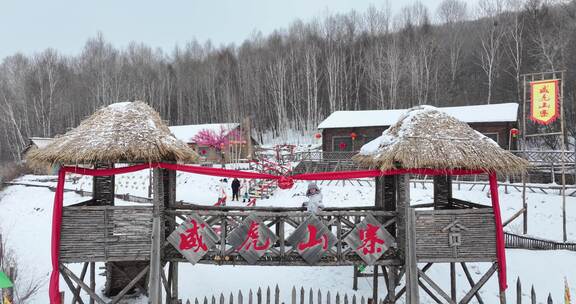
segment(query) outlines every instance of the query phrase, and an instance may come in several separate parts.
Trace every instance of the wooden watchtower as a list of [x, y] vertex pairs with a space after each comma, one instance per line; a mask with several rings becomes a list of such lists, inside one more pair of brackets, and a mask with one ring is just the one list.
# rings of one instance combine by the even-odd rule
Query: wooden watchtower
[[[165, 229], [167, 235], [175, 228], [169, 223], [153, 222], [153, 217], [167, 205], [175, 201], [175, 172], [162, 169], [153, 169], [152, 185], [155, 203], [151, 206], [119, 206], [115, 205], [115, 175], [93, 176], [93, 197], [86, 201], [64, 207], [62, 214], [61, 237], [59, 249], [59, 258], [61, 274], [73, 292], [72, 298], [75, 303], [80, 288], [73, 285], [85, 285], [89, 294], [96, 298], [95, 282], [96, 262], [105, 262], [106, 283], [102, 291], [103, 295], [118, 301], [127, 293], [137, 290], [144, 294], [148, 293], [148, 282], [152, 241], [151, 234], [154, 229]], [[197, 158], [196, 153], [184, 143], [176, 139], [154, 109], [142, 102], [124, 102], [110, 105], [99, 110], [83, 121], [74, 129], [56, 138], [46, 147], [32, 151], [27, 156], [32, 163], [46, 163], [97, 169], [102, 170], [136, 164], [143, 164], [162, 161], [167, 162], [185, 161], [194, 162]], [[80, 275], [75, 274], [65, 265], [68, 263], [84, 263]], [[89, 284], [83, 283], [89, 271]], [[172, 270], [176, 268], [175, 264], [170, 266]]]
[[[389, 291], [384, 303], [394, 303], [406, 291], [406, 303], [419, 303], [420, 289], [438, 303], [467, 303], [474, 297], [483, 302], [478, 291], [495, 272], [499, 272], [501, 302], [505, 301], [506, 284], [504, 246], [498, 199], [496, 173], [517, 174], [525, 171], [528, 163], [501, 148], [489, 138], [474, 130], [466, 124], [432, 107], [424, 106], [410, 109], [393, 125], [378, 138], [364, 146], [359, 154], [353, 157], [358, 163], [390, 173], [376, 180], [376, 205], [388, 211], [398, 212], [395, 234], [399, 244], [398, 248], [404, 264], [400, 267], [382, 268], [387, 277]], [[466, 175], [471, 174], [488, 174], [491, 184], [492, 207], [455, 198], [452, 194], [451, 175]], [[409, 178], [415, 175], [432, 175], [434, 179], [433, 202], [416, 205], [410, 205]], [[448, 293], [425, 273], [429, 268], [438, 263], [448, 263], [450, 267], [450, 284]], [[491, 267], [478, 281], [474, 282], [467, 265], [470, 261], [492, 263]], [[470, 290], [461, 298], [457, 300], [456, 271], [458, 263], [470, 284]], [[399, 272], [406, 276], [406, 285], [400, 293], [396, 293]]]

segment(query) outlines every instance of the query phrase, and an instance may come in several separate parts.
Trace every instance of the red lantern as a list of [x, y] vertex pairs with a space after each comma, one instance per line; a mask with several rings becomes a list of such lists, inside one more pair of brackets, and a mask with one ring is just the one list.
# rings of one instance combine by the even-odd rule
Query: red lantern
[[513, 138], [517, 138], [517, 137], [519, 134], [519, 130], [515, 128], [512, 128], [510, 131], [510, 133], [512, 137]]
[[355, 132], [351, 132], [350, 135], [351, 139], [354, 140], [357, 138], [357, 134]]
[[322, 134], [320, 133], [316, 133], [315, 136], [316, 139], [320, 139], [322, 136]]
[[281, 177], [280, 177], [277, 183], [279, 188], [282, 189], [291, 189], [294, 184], [294, 182], [292, 178], [291, 177], [283, 176]]
[[204, 149], [202, 149], [201, 152], [202, 155], [204, 155], [208, 152]]
[[340, 142], [339, 145], [339, 149], [342, 151], [346, 149], [347, 145], [345, 142]]

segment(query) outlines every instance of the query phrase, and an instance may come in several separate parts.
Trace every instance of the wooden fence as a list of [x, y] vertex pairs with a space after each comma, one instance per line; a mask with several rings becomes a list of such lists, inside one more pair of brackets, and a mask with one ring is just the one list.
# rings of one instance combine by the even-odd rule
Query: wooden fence
[[[222, 293], [209, 297], [189, 299], [184, 303], [189, 304], [263, 304], [330, 304], [372, 304], [372, 298], [365, 298], [364, 296], [358, 297], [354, 294], [352, 295], [336, 293], [335, 295], [330, 293], [330, 291], [323, 293], [319, 288], [315, 291], [311, 288], [305, 290], [303, 286], [299, 289], [293, 286], [289, 297], [281, 297], [280, 290], [277, 284], [273, 291], [269, 286], [264, 290], [259, 287], [256, 291], [250, 290], [244, 295], [240, 289], [236, 296], [231, 292], [227, 297]], [[521, 280], [518, 276], [516, 283], [516, 290], [509, 289], [515, 296], [515, 301], [511, 303], [521, 304], [524, 303], [522, 297], [523, 292]], [[530, 290], [529, 300], [531, 304], [542, 303], [542, 301], [538, 301], [536, 291], [533, 284]], [[548, 293], [545, 304], [554, 304], [552, 294]], [[385, 304], [384, 300], [380, 300], [378, 304]], [[289, 299], [289, 302], [284, 301]]]
[[[153, 203], [151, 198], [131, 195], [128, 193], [124, 194], [115, 194], [115, 198], [136, 203], [149, 204]], [[47, 188], [51, 191], [55, 191], [56, 187], [51, 185], [46, 185], [34, 184], [18, 182], [4, 182], [3, 184], [10, 186], [17, 186], [17, 185], [29, 187]], [[64, 189], [64, 192], [73, 192], [83, 197], [92, 197], [93, 193], [90, 191], [71, 189]]]
[[[214, 295], [210, 298], [206, 297], [200, 299], [196, 298], [192, 302], [189, 298], [185, 304], [235, 304], [233, 303], [242, 304], [246, 303], [249, 304], [311, 304], [365, 304], [372, 303], [372, 299], [366, 299], [364, 296], [358, 297], [354, 294], [350, 296], [347, 294], [341, 294], [338, 292], [334, 295], [328, 291], [324, 293], [319, 289], [315, 291], [311, 288], [307, 291], [302, 286], [299, 290], [293, 286], [289, 297], [281, 298], [280, 290], [277, 284], [273, 291], [268, 287], [264, 291], [261, 287], [255, 291], [251, 290], [245, 295], [240, 289], [235, 297], [231, 292], [227, 298], [224, 294]], [[286, 302], [287, 298], [290, 302]], [[380, 303], [384, 303], [382, 300]]]
[[565, 250], [576, 251], [576, 243], [566, 243], [547, 240], [524, 236], [509, 233], [505, 233], [505, 240], [506, 248], [526, 249], [531, 250]]
[[[521, 280], [518, 276], [516, 284], [516, 294], [515, 292], [516, 298], [516, 304], [520, 304], [523, 303], [522, 300], [522, 285]], [[537, 297], [534, 285], [531, 286], [530, 295], [530, 304], [542, 303], [544, 302], [538, 301], [537, 302]], [[553, 299], [551, 293], [548, 293], [548, 298], [547, 296], [546, 303], [549, 304], [553, 304]]]

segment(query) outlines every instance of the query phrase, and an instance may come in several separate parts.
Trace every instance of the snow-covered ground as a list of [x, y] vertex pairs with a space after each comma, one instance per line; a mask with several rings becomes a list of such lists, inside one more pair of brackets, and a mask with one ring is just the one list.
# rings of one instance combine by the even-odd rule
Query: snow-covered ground
[[[287, 301], [292, 286], [318, 289], [343, 294], [371, 297], [371, 279], [360, 278], [358, 292], [352, 291], [352, 267], [284, 267], [192, 265], [180, 263], [180, 296], [185, 299], [201, 298], [222, 292], [226, 295], [231, 292], [236, 294], [240, 288], [246, 296], [247, 289], [279, 285], [283, 300]], [[42, 279], [47, 283], [50, 267], [50, 229], [53, 194], [49, 189], [20, 186], [11, 186], [0, 192], [0, 229], [12, 249], [16, 251], [22, 269], [20, 275], [25, 277]], [[562, 297], [564, 276], [572, 285], [576, 284], [576, 252], [560, 251], [543, 251], [507, 250], [509, 286], [513, 287], [518, 276], [522, 279], [526, 303], [529, 295], [529, 286], [533, 284], [541, 302], [550, 291], [557, 302]], [[562, 236], [561, 197], [555, 194], [528, 193], [529, 215], [529, 235], [551, 239], [560, 240]], [[177, 173], [177, 200], [199, 204], [212, 205], [217, 201], [220, 178], [183, 173]], [[329, 183], [325, 182], [320, 184], [324, 197], [324, 203], [328, 206], [353, 206], [373, 204], [374, 189], [366, 183], [362, 186], [355, 184]], [[305, 200], [306, 183], [297, 182], [291, 190], [279, 190], [271, 198], [257, 201], [258, 206], [300, 206]], [[116, 192], [141, 196], [148, 196], [148, 170], [135, 173], [116, 176]], [[503, 219], [508, 218], [522, 207], [522, 193], [511, 190], [508, 195], [500, 191]], [[465, 187], [458, 191], [455, 186], [454, 197], [489, 205], [490, 199], [478, 188], [470, 191]], [[576, 197], [567, 197], [568, 236], [571, 241], [576, 240]], [[424, 190], [419, 183], [416, 188], [412, 187], [412, 204], [430, 202], [432, 198], [431, 184]], [[427, 272], [447, 289], [449, 285], [447, 265], [436, 264]], [[65, 188], [91, 190], [91, 178], [69, 175]], [[486, 303], [497, 303], [497, 281], [494, 276], [481, 291]], [[19, 182], [55, 185], [55, 176], [29, 176], [20, 177]], [[469, 264], [476, 281], [487, 270], [489, 264]], [[460, 270], [457, 284], [460, 297], [469, 289], [469, 285]], [[47, 284], [41, 290], [29, 303], [47, 303]], [[65, 206], [87, 199], [68, 191], [65, 195]], [[521, 220], [517, 220], [506, 229], [517, 233], [521, 231]], [[508, 301], [516, 300], [512, 288], [508, 290]], [[104, 277], [97, 276], [97, 286], [104, 286]], [[146, 299], [134, 299], [129, 303], [146, 303]], [[71, 265], [72, 270], [79, 273], [81, 265]], [[61, 287], [65, 291], [65, 284], [62, 280]], [[429, 299], [424, 298], [422, 302], [427, 304]], [[379, 289], [385, 294], [383, 284]], [[229, 181], [225, 188], [229, 189]]]

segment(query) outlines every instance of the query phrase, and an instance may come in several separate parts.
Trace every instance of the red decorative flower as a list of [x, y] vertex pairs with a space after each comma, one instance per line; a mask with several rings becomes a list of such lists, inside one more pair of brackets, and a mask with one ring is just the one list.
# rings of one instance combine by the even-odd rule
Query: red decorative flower
[[291, 177], [285, 176], [281, 176], [283, 177], [280, 177], [277, 184], [280, 189], [290, 189], [293, 187], [294, 183], [293, 179]]

